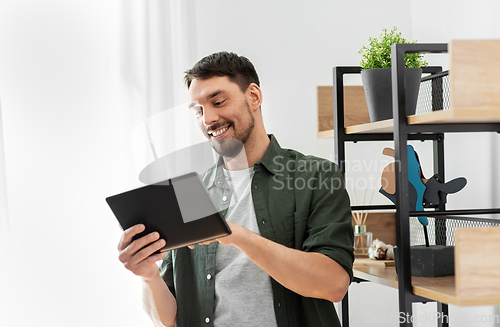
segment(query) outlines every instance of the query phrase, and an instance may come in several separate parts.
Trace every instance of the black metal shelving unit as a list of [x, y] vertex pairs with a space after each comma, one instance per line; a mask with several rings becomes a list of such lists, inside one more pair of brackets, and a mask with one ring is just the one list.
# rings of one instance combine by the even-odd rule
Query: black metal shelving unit
[[[444, 148], [444, 139], [445, 133], [456, 132], [500, 132], [500, 123], [467, 123], [445, 124], [427, 124], [409, 125], [407, 121], [403, 71], [404, 67], [404, 57], [406, 53], [448, 53], [448, 44], [420, 44], [396, 44], [392, 46], [392, 65], [391, 72], [393, 83], [393, 133], [346, 134], [344, 126], [344, 74], [360, 74], [361, 67], [352, 66], [334, 67], [333, 74], [334, 110], [334, 127], [335, 161], [339, 166], [342, 172], [345, 173], [345, 143], [363, 141], [394, 141], [396, 172], [396, 205], [355, 206], [353, 210], [365, 210], [396, 209], [396, 226], [398, 253], [397, 262], [398, 277], [399, 311], [408, 317], [412, 317], [412, 302], [432, 302], [433, 300], [414, 295], [412, 290], [410, 253], [410, 217], [425, 216], [435, 216], [436, 241], [446, 244], [446, 218], [451, 217], [477, 215], [488, 213], [500, 213], [500, 209], [470, 210], [446, 210], [445, 203], [441, 203], [433, 209], [436, 211], [410, 212], [409, 201], [407, 144], [409, 140], [433, 141], [434, 172], [445, 181]], [[341, 320], [344, 327], [349, 327], [348, 293], [341, 303]], [[423, 73], [429, 73], [435, 76], [443, 73], [441, 67], [423, 67]], [[448, 304], [438, 302], [437, 310], [442, 313], [441, 317], [448, 314]], [[432, 101], [432, 110], [442, 110], [444, 104], [440, 101]], [[448, 327], [448, 322], [442, 319], [438, 323], [438, 327]], [[412, 326], [411, 322], [407, 320], [400, 323], [400, 326]], [[432, 83], [433, 90], [441, 85]], [[355, 282], [363, 282], [363, 279], [355, 278]], [[473, 218], [457, 218], [461, 219], [475, 219]]]

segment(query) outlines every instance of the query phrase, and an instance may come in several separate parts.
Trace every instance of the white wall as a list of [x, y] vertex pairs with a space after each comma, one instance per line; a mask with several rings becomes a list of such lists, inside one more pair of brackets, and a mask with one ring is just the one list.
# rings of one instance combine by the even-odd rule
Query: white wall
[[73, 1], [55, 0], [51, 1], [21, 0], [17, 1], [0, 1], [0, 92], [4, 130], [10, 226], [9, 235], [1, 240], [0, 289], [0, 325], [5, 327], [44, 326], [147, 326], [150, 322], [142, 312], [139, 281], [122, 267], [117, 258], [116, 248], [121, 232], [103, 198], [129, 187], [133, 178], [125, 144], [121, 112], [116, 103], [116, 87], [118, 79], [115, 63], [118, 57], [116, 33], [117, 7], [116, 2], [99, 0]]
[[[136, 180], [124, 128], [128, 117], [123, 117], [117, 90], [120, 80], [118, 68], [118, 1], [0, 0], [0, 92], [4, 130], [10, 230], [10, 239], [1, 239], [2, 265], [0, 269], [0, 325], [5, 326], [150, 326], [141, 308], [139, 283], [117, 260], [116, 246], [120, 231], [104, 201], [105, 197], [132, 186]], [[498, 24], [493, 13], [498, 1], [474, 2], [476, 9], [461, 9], [468, 1], [408, 1], [387, 0], [383, 3], [370, 1], [267, 1], [195, 0], [192, 22], [195, 26], [196, 58], [221, 50], [233, 51], [250, 58], [258, 69], [264, 94], [263, 113], [268, 132], [275, 133], [282, 146], [333, 159], [333, 140], [316, 140], [316, 86], [332, 85], [332, 66], [358, 64], [360, 46], [384, 27], [397, 26], [406, 37], [424, 42], [447, 42], [450, 37], [498, 37]], [[377, 285], [353, 285], [350, 295], [353, 326], [364, 326], [375, 313], [397, 314], [397, 292]], [[499, 148], [498, 134], [475, 137], [459, 136], [455, 144], [467, 143], [475, 155], [485, 152], [491, 153]], [[380, 158], [381, 146], [359, 144], [347, 150], [354, 158], [366, 156]], [[469, 176], [474, 172], [475, 163], [467, 160], [465, 164], [451, 165], [448, 178], [455, 174]], [[493, 139], [487, 149], [476, 147], [484, 138]], [[472, 197], [479, 204], [498, 200]], [[447, 20], [430, 22], [434, 16], [444, 16]], [[489, 157], [500, 162], [497, 151]], [[382, 323], [376, 326], [396, 326]]]

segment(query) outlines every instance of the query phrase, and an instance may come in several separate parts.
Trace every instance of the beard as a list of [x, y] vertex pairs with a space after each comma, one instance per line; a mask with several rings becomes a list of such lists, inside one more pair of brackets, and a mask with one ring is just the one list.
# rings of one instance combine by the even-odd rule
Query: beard
[[228, 120], [224, 122], [217, 124], [219, 126], [213, 126], [212, 129], [216, 129], [220, 126], [227, 125], [233, 128], [234, 134], [233, 138], [228, 138], [216, 139], [210, 138], [212, 146], [217, 153], [222, 156], [228, 158], [234, 158], [240, 153], [250, 137], [254, 129], [255, 121], [250, 108], [247, 102], [245, 100], [245, 104], [247, 111], [248, 124], [240, 128], [235, 127], [234, 121]]

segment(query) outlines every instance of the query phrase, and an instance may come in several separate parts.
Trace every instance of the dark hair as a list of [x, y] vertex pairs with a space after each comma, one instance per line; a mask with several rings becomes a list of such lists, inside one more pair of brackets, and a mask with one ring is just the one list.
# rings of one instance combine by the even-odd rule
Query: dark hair
[[184, 79], [189, 90], [191, 84], [194, 79], [208, 79], [215, 76], [228, 76], [230, 80], [238, 85], [244, 93], [252, 82], [259, 86], [260, 86], [258, 75], [252, 63], [247, 58], [231, 52], [218, 52], [205, 57], [199, 61], [190, 69], [185, 72], [186, 74]]

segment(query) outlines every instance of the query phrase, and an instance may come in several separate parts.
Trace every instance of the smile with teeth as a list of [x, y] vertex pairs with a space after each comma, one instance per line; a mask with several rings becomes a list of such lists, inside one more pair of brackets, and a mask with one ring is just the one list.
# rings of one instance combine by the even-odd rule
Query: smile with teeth
[[229, 127], [230, 126], [226, 126], [226, 127], [219, 129], [220, 130], [210, 132], [210, 134], [214, 137], [216, 137], [224, 133]]

